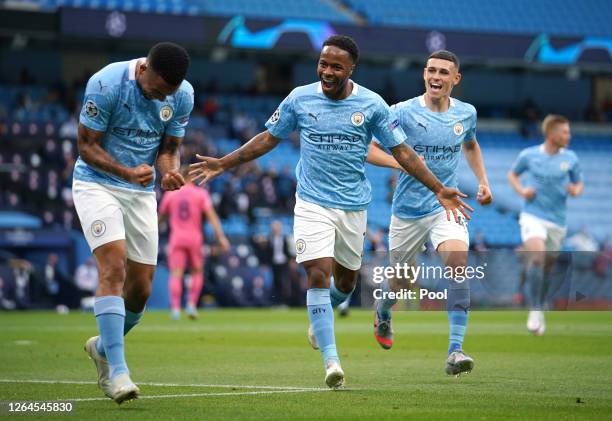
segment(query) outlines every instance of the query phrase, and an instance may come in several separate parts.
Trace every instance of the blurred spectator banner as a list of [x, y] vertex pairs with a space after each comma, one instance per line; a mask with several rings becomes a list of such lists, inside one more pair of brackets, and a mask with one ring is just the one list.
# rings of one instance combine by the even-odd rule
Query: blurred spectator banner
[[15, 230], [0, 230], [0, 248], [23, 247], [50, 248], [68, 248], [72, 247], [72, 239], [69, 233], [61, 230], [29, 230], [17, 229]]
[[115, 11], [101, 11], [85, 9], [61, 8], [60, 13], [60, 31], [62, 35], [85, 37], [139, 40], [161, 40], [191, 43], [206, 43], [204, 29], [206, 25], [204, 17], [157, 14], [134, 13]]
[[362, 52], [373, 55], [394, 56], [400, 55], [423, 56], [440, 49], [449, 49], [464, 58], [483, 59], [498, 59], [558, 65], [570, 65], [578, 63], [612, 63], [612, 38], [574, 37], [550, 37], [545, 34], [521, 35], [464, 32], [348, 25], [316, 20], [294, 19], [276, 20], [254, 19], [237, 16], [229, 18], [172, 15], [65, 8], [60, 10], [60, 31], [61, 35], [114, 39], [145, 40], [169, 40], [194, 44], [206, 47], [223, 46], [238, 48], [267, 50], [318, 51], [326, 37], [337, 33], [349, 35], [356, 40]]

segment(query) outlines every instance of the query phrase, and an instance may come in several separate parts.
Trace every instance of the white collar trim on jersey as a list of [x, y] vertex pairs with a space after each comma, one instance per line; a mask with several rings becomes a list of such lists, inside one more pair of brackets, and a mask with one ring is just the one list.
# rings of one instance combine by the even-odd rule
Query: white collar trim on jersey
[[128, 69], [128, 76], [129, 80], [135, 80], [136, 74], [136, 66], [139, 60], [143, 59], [145, 58], [141, 58], [137, 59], [134, 59], [130, 61]]
[[[546, 151], [544, 145], [544, 143], [541, 143], [539, 147], [539, 151], [544, 154], [549, 155]], [[566, 148], [563, 148], [563, 147], [559, 149], [558, 153], [564, 153], [566, 150]]]
[[[355, 82], [350, 79], [348, 80], [353, 83], [353, 88], [351, 94], [352, 95], [357, 95], [359, 90], [359, 85]], [[317, 89], [317, 93], [322, 93], [322, 87], [321, 82], [318, 82]]]
[[[422, 107], [426, 107], [426, 101], [425, 103], [424, 95], [420, 95], [422, 96], [419, 96], [419, 103]], [[454, 98], [451, 97], [450, 100], [450, 107], [454, 107], [456, 104]]]

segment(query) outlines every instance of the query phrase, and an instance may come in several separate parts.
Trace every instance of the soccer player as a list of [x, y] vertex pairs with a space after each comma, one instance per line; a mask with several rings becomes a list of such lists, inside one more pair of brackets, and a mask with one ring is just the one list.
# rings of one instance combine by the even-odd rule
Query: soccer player
[[124, 355], [124, 336], [141, 320], [151, 289], [151, 284], [157, 259], [158, 243], [157, 208], [154, 184], [157, 169], [162, 190], [177, 190], [185, 183], [179, 171], [180, 162], [179, 149], [193, 105], [193, 88], [185, 79], [190, 60], [185, 49], [175, 44], [165, 42], [154, 45], [145, 58], [109, 64], [91, 77], [86, 86], [77, 139], [80, 156], [75, 166], [73, 186], [74, 203], [87, 241], [97, 262], [99, 278], [94, 307], [99, 334], [86, 342], [85, 349], [94, 362], [98, 372], [98, 384], [105, 394], [118, 403], [138, 397], [139, 389], [130, 378]]
[[[267, 130], [255, 136], [242, 147], [219, 159], [197, 155], [200, 162], [192, 165], [194, 178], [206, 182], [226, 170], [265, 154], [296, 129], [300, 132], [300, 159], [296, 171], [298, 181], [294, 225], [295, 245], [298, 263], [303, 263], [308, 278], [307, 307], [312, 329], [322, 356], [326, 373], [325, 382], [332, 389], [343, 386], [344, 376], [335, 344], [332, 302], [338, 304], [347, 299], [354, 289], [361, 262], [366, 226], [366, 208], [371, 199], [371, 187], [365, 175], [365, 163], [372, 134], [392, 151], [394, 157], [402, 166], [432, 190], [446, 210], [455, 217], [472, 209], [459, 198], [466, 196], [455, 189], [446, 187], [429, 171], [410, 147], [404, 143], [405, 135], [385, 102], [376, 94], [352, 81], [350, 77], [357, 63], [359, 54], [358, 47], [351, 38], [336, 34], [325, 41], [319, 57], [317, 71], [319, 82], [295, 88], [284, 100], [266, 123]], [[330, 276], [333, 272], [335, 283], [330, 286]]]
[[[546, 292], [547, 275], [560, 249], [566, 233], [566, 204], [568, 195], [574, 197], [582, 193], [584, 186], [581, 169], [576, 154], [567, 149], [571, 138], [570, 125], [566, 117], [550, 114], [542, 121], [542, 131], [545, 139], [542, 144], [524, 149], [519, 155], [508, 174], [508, 181], [517, 193], [525, 199], [519, 221], [526, 260], [526, 282], [529, 290], [528, 297], [530, 309], [526, 329], [537, 335], [543, 335], [545, 331], [545, 323], [543, 309]], [[521, 183], [521, 174], [527, 175], [525, 183]]]
[[168, 251], [168, 265], [170, 270], [169, 289], [172, 319], [176, 320], [180, 318], [183, 276], [188, 260], [191, 268], [191, 281], [189, 291], [189, 297], [186, 309], [188, 316], [192, 319], [196, 319], [198, 302], [203, 285], [203, 266], [204, 260], [202, 252], [203, 239], [202, 224], [203, 217], [207, 218], [214, 230], [216, 239], [225, 253], [229, 250], [230, 245], [223, 231], [207, 190], [198, 187], [193, 184], [188, 174], [188, 167], [184, 167], [182, 173], [186, 184], [179, 190], [166, 192], [162, 198], [159, 211], [160, 222], [169, 217], [170, 235]]
[[[460, 61], [454, 53], [442, 50], [430, 54], [423, 72], [425, 91], [423, 95], [399, 103], [393, 106], [410, 145], [424, 160], [428, 167], [447, 186], [457, 187], [457, 167], [462, 150], [479, 183], [477, 199], [482, 205], [491, 203], [492, 197], [479, 145], [476, 139], [476, 111], [473, 106], [450, 97], [453, 88], [461, 82]], [[467, 261], [469, 238], [465, 219], [460, 215], [457, 221], [447, 219], [445, 210], [437, 200], [435, 195], [410, 174], [401, 173], [392, 203], [392, 215], [389, 232], [391, 265], [415, 265], [417, 254], [428, 239], [432, 242], [447, 268], [452, 268], [453, 272], [465, 268]], [[474, 364], [473, 359], [463, 352], [462, 347], [467, 324], [470, 301], [468, 281], [453, 280], [449, 282], [447, 310], [450, 326], [450, 334], [446, 372], [453, 375], [471, 371]], [[396, 301], [387, 297], [378, 301], [375, 314], [374, 335], [377, 342], [386, 350], [393, 346], [393, 333], [391, 324], [392, 308]], [[396, 291], [407, 285], [411, 279], [391, 279], [383, 282], [383, 291]]]

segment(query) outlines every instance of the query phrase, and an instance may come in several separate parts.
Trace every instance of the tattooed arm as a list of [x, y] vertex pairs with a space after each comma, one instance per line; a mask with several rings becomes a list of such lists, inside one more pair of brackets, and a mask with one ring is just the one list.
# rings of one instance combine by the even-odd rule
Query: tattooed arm
[[183, 138], [181, 137], [170, 136], [166, 135], [162, 140], [156, 162], [157, 169], [159, 170], [160, 176], [160, 184], [163, 190], [175, 190], [179, 189], [186, 183], [183, 177], [180, 173], [180, 147]]
[[468, 197], [455, 188], [449, 188], [443, 185], [440, 181], [427, 167], [423, 161], [410, 146], [403, 143], [391, 149], [393, 156], [398, 163], [403, 167], [405, 171], [423, 184], [435, 194], [437, 199], [446, 211], [448, 221], [452, 217], [459, 223], [459, 211], [467, 220], [471, 219], [467, 212], [474, 210], [460, 199]]
[[83, 161], [95, 169], [120, 177], [131, 183], [145, 186], [151, 183], [153, 179], [153, 169], [150, 165], [142, 164], [133, 168], [124, 166], [117, 162], [107, 151], [102, 148], [101, 144], [104, 133], [89, 128], [79, 123], [77, 140], [77, 144], [80, 156]]
[[256, 135], [248, 142], [236, 150], [219, 159], [199, 155], [195, 155], [200, 162], [190, 165], [190, 175], [194, 181], [201, 180], [198, 184], [203, 184], [225, 171], [239, 165], [253, 160], [265, 154], [277, 146], [280, 140], [272, 135], [267, 130]]

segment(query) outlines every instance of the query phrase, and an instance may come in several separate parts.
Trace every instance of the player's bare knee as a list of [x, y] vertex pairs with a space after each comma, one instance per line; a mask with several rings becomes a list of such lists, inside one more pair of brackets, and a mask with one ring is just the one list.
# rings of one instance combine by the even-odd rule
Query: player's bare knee
[[134, 305], [140, 309], [144, 309], [147, 301], [151, 294], [151, 286], [149, 286], [133, 291], [131, 295], [130, 299], [134, 304]]
[[457, 258], [452, 258], [447, 261], [446, 267], [451, 268], [453, 273], [456, 273], [465, 272], [465, 271], [467, 264], [467, 258], [461, 257], [455, 257]]
[[323, 269], [319, 267], [314, 266], [306, 269], [308, 278], [308, 282], [309, 288], [329, 288], [330, 284], [330, 274]]
[[532, 251], [534, 252], [529, 252], [527, 261], [529, 266], [535, 266], [539, 268], [543, 268], [545, 263], [545, 253], [540, 251]]
[[117, 287], [121, 289], [124, 283], [126, 275], [126, 270], [125, 263], [122, 259], [118, 259], [114, 261], [111, 260], [104, 263], [98, 265], [99, 273], [99, 280], [100, 284], [105, 284], [109, 286]]
[[346, 293], [350, 293], [354, 288], [357, 280], [358, 272], [356, 271], [350, 271], [346, 270], [342, 271], [340, 275], [334, 277], [334, 283], [336, 288], [342, 292]]
[[389, 279], [389, 288], [393, 291], [397, 292], [403, 289], [408, 289], [412, 283], [412, 278], [413, 277], [409, 276], [408, 277], [402, 278], [393, 277]]
[[152, 276], [146, 273], [134, 274], [132, 272], [126, 281], [125, 291], [125, 295], [138, 301], [146, 301], [150, 295], [152, 290]]
[[530, 259], [529, 266], [536, 267], [540, 269], [543, 269], [544, 267], [544, 259], [536, 258], [535, 258], [531, 260]]

